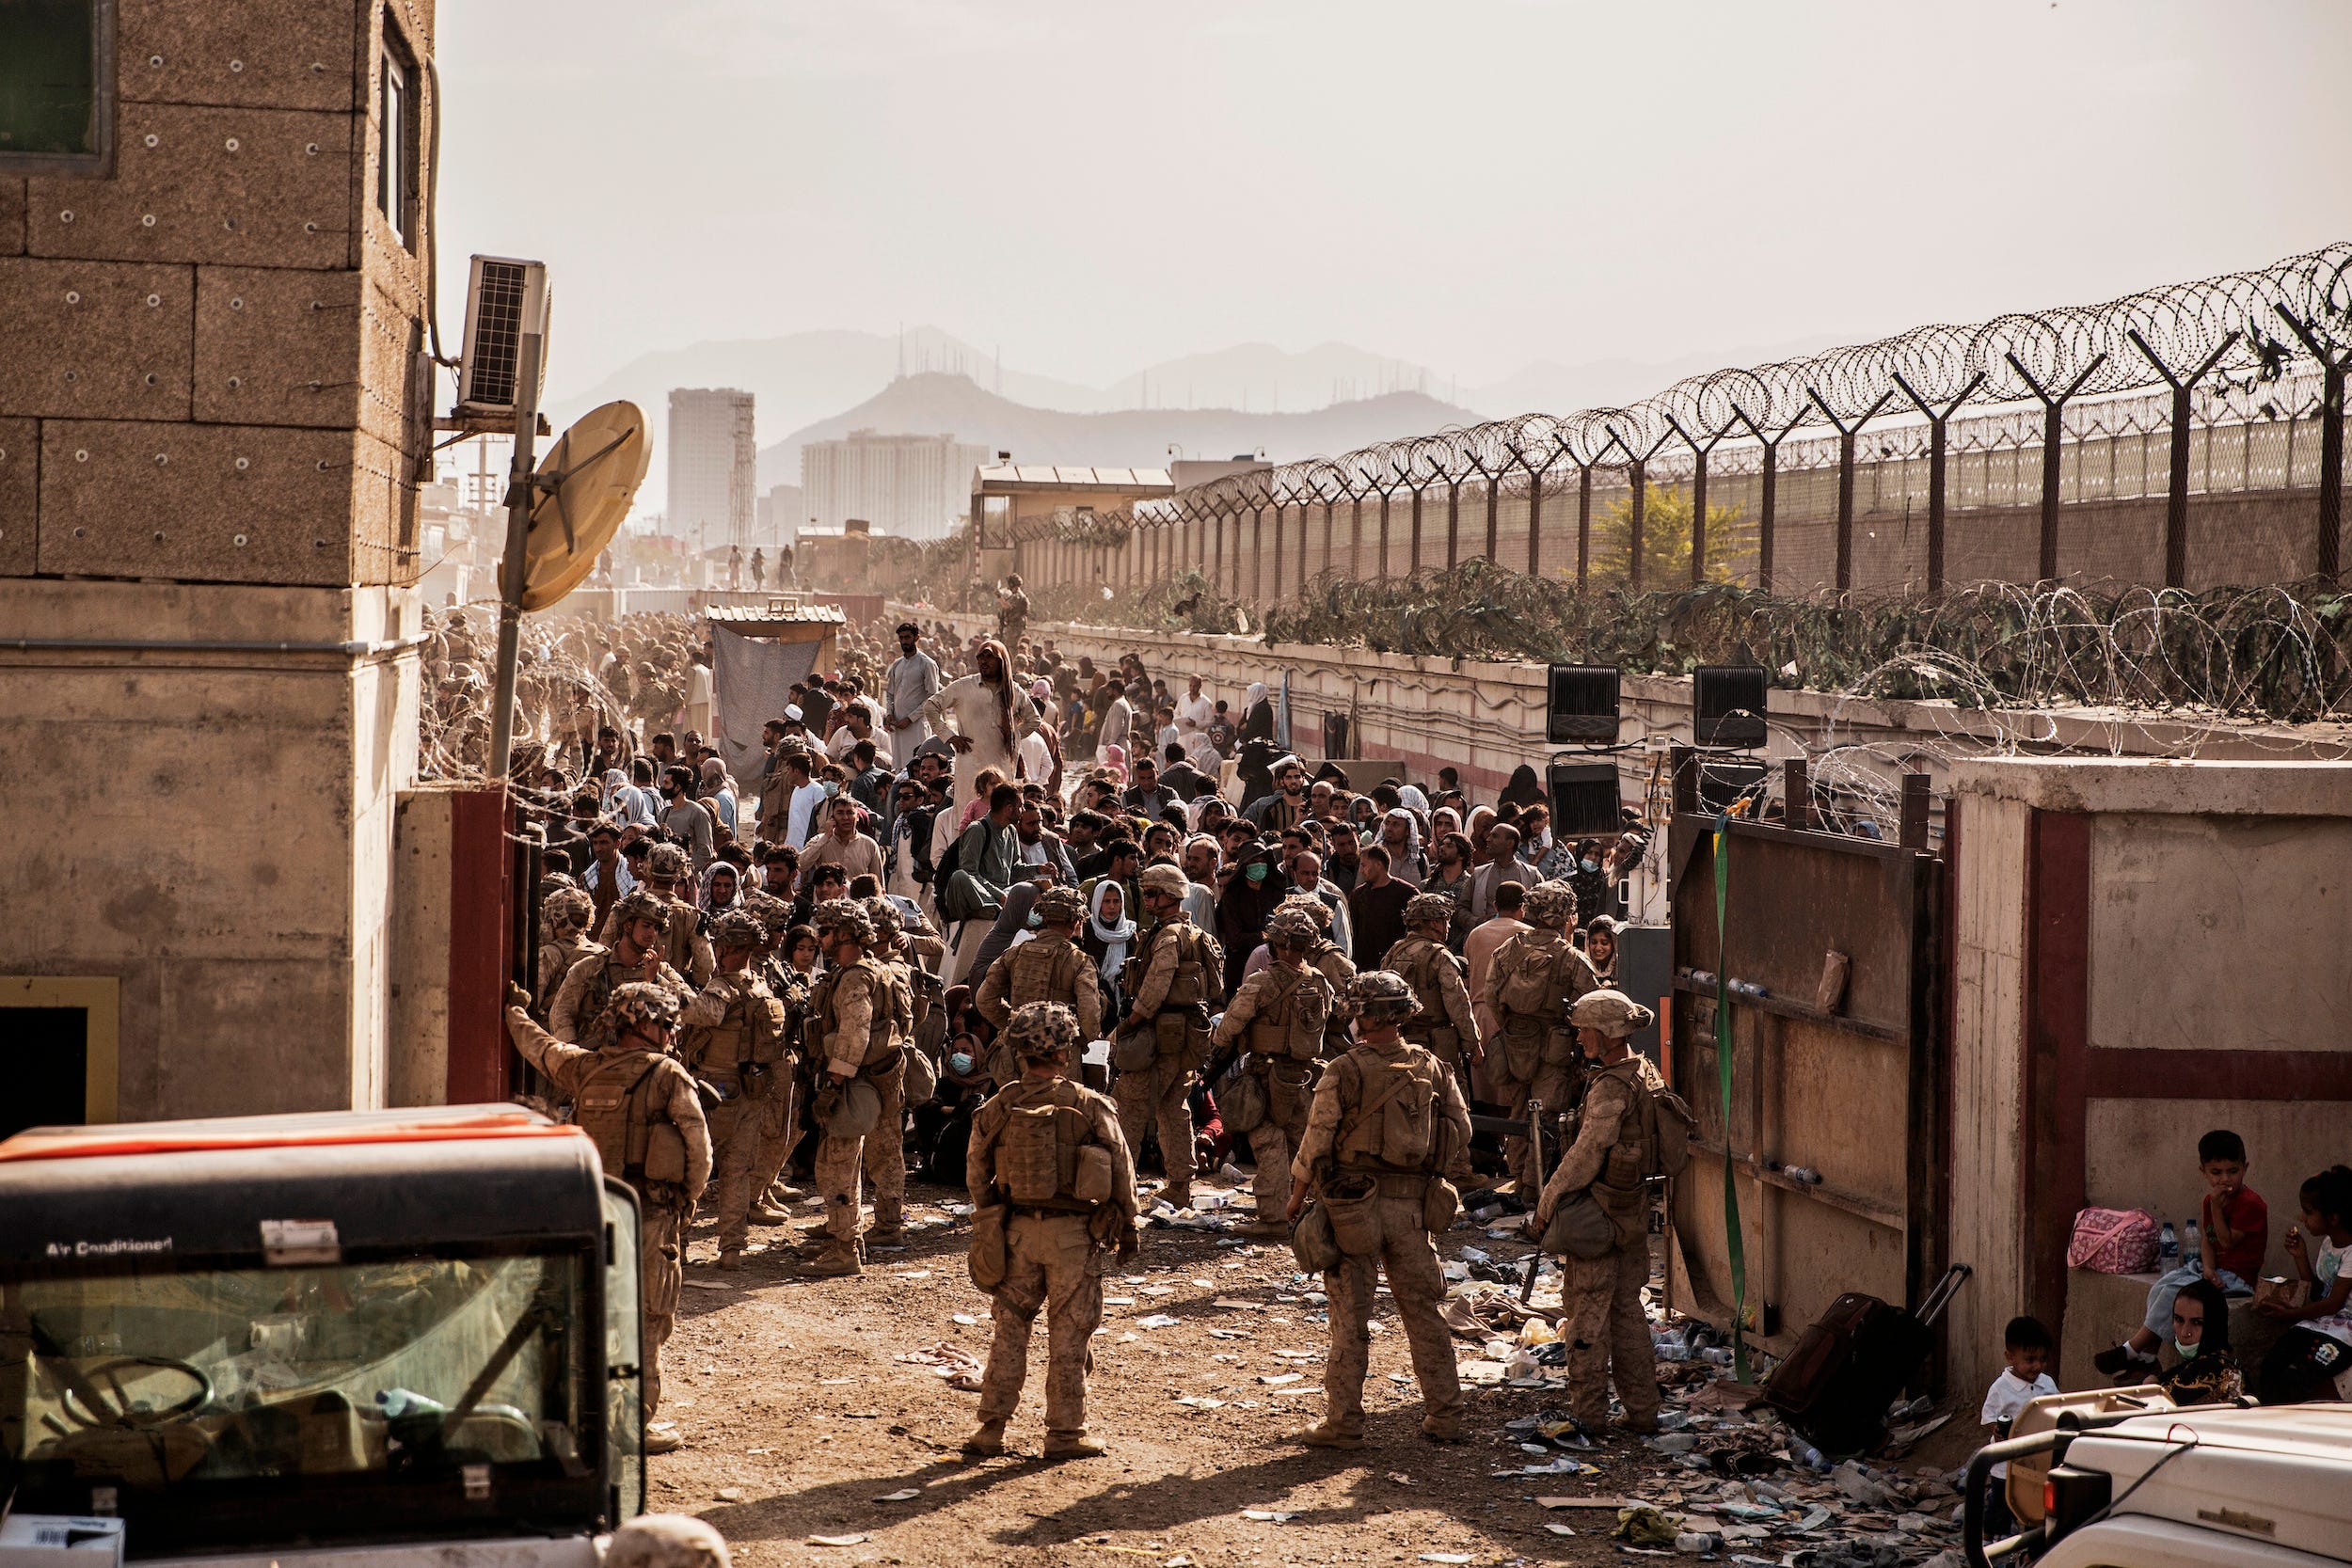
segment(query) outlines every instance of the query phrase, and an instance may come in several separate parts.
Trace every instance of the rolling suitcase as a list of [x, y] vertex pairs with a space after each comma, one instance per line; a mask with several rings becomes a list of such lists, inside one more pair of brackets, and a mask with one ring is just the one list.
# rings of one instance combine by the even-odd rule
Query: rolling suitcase
[[1967, 1264], [1955, 1264], [1943, 1275], [1915, 1312], [1896, 1307], [1873, 1296], [1852, 1291], [1839, 1296], [1763, 1384], [1764, 1396], [1790, 1428], [1825, 1454], [1840, 1458], [1867, 1451], [1883, 1435], [1886, 1412], [1934, 1348], [1931, 1327], [1971, 1271]]

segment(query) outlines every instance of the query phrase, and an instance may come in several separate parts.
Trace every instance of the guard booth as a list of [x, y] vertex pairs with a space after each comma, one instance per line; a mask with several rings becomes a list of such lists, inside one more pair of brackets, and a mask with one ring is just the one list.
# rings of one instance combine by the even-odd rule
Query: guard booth
[[764, 756], [760, 727], [770, 719], [784, 716], [791, 685], [837, 664], [838, 634], [847, 622], [843, 609], [806, 593], [788, 592], [766, 595], [759, 603], [713, 606], [707, 612], [712, 646], [713, 707], [711, 742], [739, 784], [752, 789], [761, 774]]
[[[1665, 1074], [1697, 1117], [1691, 1163], [1667, 1195], [1667, 1305], [1728, 1328], [1736, 1315], [1759, 1348], [1781, 1356], [1840, 1293], [1861, 1291], [1899, 1306], [1917, 1302], [1947, 1266], [1946, 1156], [1945, 862], [1930, 851], [1927, 775], [1905, 776], [1899, 833], [1892, 841], [1823, 826], [1802, 762], [1787, 763], [1776, 814], [1754, 785], [1726, 814], [1702, 799], [1704, 752], [1677, 749], [1669, 853], [1673, 978]], [[1726, 1212], [1725, 1166], [1738, 1211], [1740, 1282]]]

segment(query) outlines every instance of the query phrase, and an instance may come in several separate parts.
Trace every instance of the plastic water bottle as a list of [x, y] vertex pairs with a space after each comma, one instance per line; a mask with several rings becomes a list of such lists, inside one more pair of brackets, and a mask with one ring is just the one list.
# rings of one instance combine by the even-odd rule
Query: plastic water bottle
[[2162, 1224], [2159, 1245], [2159, 1260], [2167, 1272], [2178, 1265], [2180, 1255], [2179, 1242], [2172, 1223], [2168, 1219]]
[[2200, 1223], [2196, 1220], [2192, 1219], [2185, 1223], [2185, 1256], [2192, 1259], [2201, 1259], [2201, 1238]]

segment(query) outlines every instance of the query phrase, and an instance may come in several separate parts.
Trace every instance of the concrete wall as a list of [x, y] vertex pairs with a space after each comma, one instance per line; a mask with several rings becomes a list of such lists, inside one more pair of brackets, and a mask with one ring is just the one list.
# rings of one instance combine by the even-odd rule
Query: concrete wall
[[1952, 769], [1960, 808], [1953, 1052], [1953, 1254], [1979, 1270], [1955, 1318], [1954, 1352], [1989, 1378], [2005, 1316], [2034, 1310], [2062, 1333], [2061, 1383], [2081, 1386], [2113, 1325], [2112, 1289], [2063, 1268], [2063, 1234], [2080, 1207], [2142, 1208], [2185, 1227], [2203, 1196], [2195, 1143], [2212, 1128], [2235, 1130], [2249, 1146], [2250, 1185], [2268, 1200], [2273, 1226], [2267, 1271], [2285, 1268], [2282, 1241], [2305, 1177], [2352, 1156], [2352, 1030], [2344, 994], [2345, 887], [2352, 882], [2352, 767], [2342, 763], [1983, 759]]
[[[121, 982], [119, 1114], [125, 1118], [338, 1107], [382, 1102], [388, 911], [381, 870], [390, 854], [392, 797], [413, 777], [415, 607], [389, 591], [0, 580], [0, 625], [8, 633], [117, 645], [23, 650], [0, 639], [0, 812], [24, 827], [14, 853], [0, 858], [0, 899], [23, 913], [0, 941], [0, 972], [52, 975], [112, 975]], [[325, 650], [250, 646], [256, 628], [287, 644], [326, 644]], [[359, 651], [340, 647], [357, 629]]]
[[[37, 913], [0, 937], [0, 973], [119, 976], [122, 983], [120, 1114], [127, 1118], [382, 1104], [385, 1094], [393, 801], [416, 771], [418, 480], [429, 451], [434, 379], [421, 353], [431, 225], [432, 0], [220, 5], [215, 0], [119, 0], [114, 166], [102, 176], [0, 176], [0, 806], [26, 829], [18, 853], [0, 858], [0, 900]], [[402, 154], [420, 194], [402, 233], [377, 207], [380, 88], [389, 50], [408, 55], [417, 139]]]

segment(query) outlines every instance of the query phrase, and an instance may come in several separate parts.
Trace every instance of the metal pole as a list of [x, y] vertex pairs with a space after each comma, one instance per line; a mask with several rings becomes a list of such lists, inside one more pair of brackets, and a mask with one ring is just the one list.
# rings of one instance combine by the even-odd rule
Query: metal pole
[[509, 768], [529, 526], [535, 491], [534, 481], [538, 388], [543, 344], [541, 333], [527, 331], [520, 335], [517, 373], [516, 427], [507, 494], [508, 530], [502, 565], [502, 584], [489, 759], [491, 774], [503, 786]]

